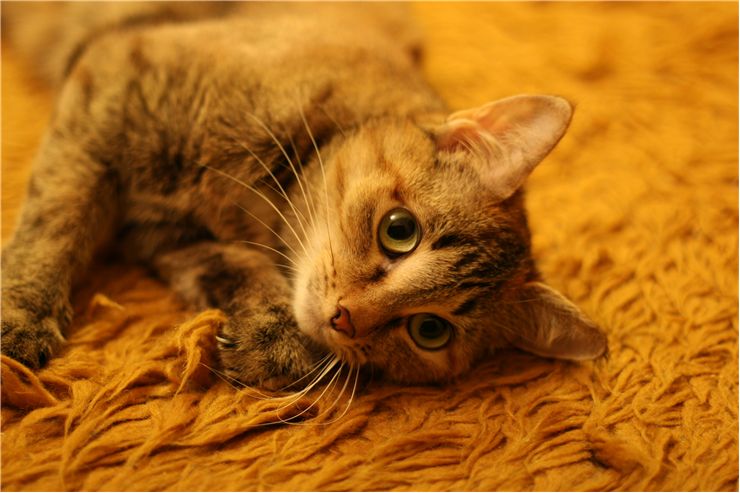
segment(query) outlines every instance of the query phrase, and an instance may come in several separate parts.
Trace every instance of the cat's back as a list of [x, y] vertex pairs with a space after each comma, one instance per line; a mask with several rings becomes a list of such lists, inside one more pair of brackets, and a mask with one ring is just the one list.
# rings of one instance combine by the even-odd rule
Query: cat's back
[[441, 104], [425, 83], [416, 64], [415, 47], [408, 36], [395, 37], [394, 22], [402, 22], [404, 16], [360, 6], [330, 4], [314, 10], [311, 5], [276, 11], [273, 5], [245, 6], [245, 11], [226, 18], [135, 26], [104, 33], [88, 44], [72, 68], [63, 89], [53, 127], [82, 143], [95, 159], [114, 168], [123, 183], [123, 191], [137, 216], [141, 210], [161, 210], [165, 217], [189, 215], [200, 201], [218, 209], [231, 194], [213, 184], [218, 180], [211, 168], [238, 175], [249, 184], [265, 174], [260, 160], [272, 166], [283, 159], [271, 132], [299, 152], [312, 152], [312, 144], [304, 128], [303, 118], [319, 141], [326, 141], [341, 128], [349, 128], [374, 116], [405, 115], [426, 111]]
[[[349, 48], [358, 44], [372, 45], [386, 56], [392, 56], [392, 52], [402, 51], [419, 57], [421, 36], [407, 6], [398, 4], [227, 2], [114, 2], [9, 2], [3, 6], [2, 22], [4, 33], [16, 51], [32, 62], [37, 72], [52, 83], [58, 84], [65, 79], [83, 54], [102, 40], [125, 46], [127, 38], [149, 32], [156, 37], [145, 36], [153, 45], [180, 57], [182, 53], [173, 50], [178, 44], [164, 41], [168, 33], [182, 40], [188, 55], [182, 62], [189, 62], [200, 53], [218, 56], [210, 62], [222, 64], [228, 60], [228, 50], [224, 50], [222, 44], [234, 47], [237, 43], [243, 49], [241, 56], [258, 63], [290, 50], [298, 52], [320, 40], [327, 44], [339, 44]], [[107, 46], [114, 61], [115, 47]]]
[[[294, 126], [300, 108], [307, 114], [319, 103], [349, 126], [377, 115], [392, 113], [403, 115], [426, 109], [436, 98], [423, 80], [416, 63], [416, 51], [410, 37], [394, 38], [389, 19], [403, 20], [382, 9], [377, 11], [359, 6], [329, 4], [307, 14], [305, 5], [277, 12], [272, 5], [252, 8], [224, 19], [134, 27], [102, 34], [88, 46], [70, 71], [58, 111], [60, 121], [78, 121], [81, 134], [103, 133], [100, 143], [110, 148], [110, 132], [147, 135], [158, 132], [171, 135], [170, 140], [213, 140], [211, 147], [223, 147], [234, 131], [248, 136], [255, 125], [253, 116], [274, 128]], [[360, 12], [369, 16], [360, 20]]]

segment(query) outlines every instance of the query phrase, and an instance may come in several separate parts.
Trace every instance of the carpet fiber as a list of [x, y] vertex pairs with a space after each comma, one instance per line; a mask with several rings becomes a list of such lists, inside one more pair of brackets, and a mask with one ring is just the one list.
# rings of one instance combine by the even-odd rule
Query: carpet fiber
[[[413, 5], [428, 38], [425, 68], [430, 80], [455, 110], [516, 93], [541, 92], [564, 95], [578, 105], [570, 133], [527, 183], [535, 254], [547, 280], [574, 300], [609, 333], [610, 357], [585, 365], [552, 361], [514, 351], [502, 352], [453, 385], [442, 387], [397, 387], [374, 380], [363, 383], [343, 417], [348, 392], [332, 407], [338, 390], [330, 390], [302, 415], [315, 418], [282, 425], [279, 419], [306, 410], [319, 393], [294, 402], [262, 399], [254, 389], [235, 389], [207, 368], [214, 365], [213, 335], [222, 318], [218, 312], [190, 313], [166, 288], [139, 268], [102, 261], [75, 294], [76, 317], [65, 352], [36, 375], [4, 356], [2, 360], [2, 489], [7, 490], [243, 490], [730, 490], [738, 488], [738, 124], [737, 3], [439, 4]], [[28, 63], [3, 44], [2, 145], [3, 237], [6, 242], [25, 189], [28, 167], [52, 107], [52, 94], [29, 76]]]

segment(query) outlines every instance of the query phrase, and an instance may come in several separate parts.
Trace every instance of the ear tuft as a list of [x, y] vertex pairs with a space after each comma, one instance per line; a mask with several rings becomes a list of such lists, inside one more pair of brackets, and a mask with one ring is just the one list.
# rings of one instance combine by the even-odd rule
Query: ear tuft
[[570, 103], [562, 97], [542, 95], [520, 95], [489, 103], [480, 107], [452, 113], [435, 134], [438, 151], [456, 152], [461, 151], [470, 153], [479, 168], [483, 180], [499, 200], [505, 200], [518, 189], [536, 166], [552, 149], [564, 134], [572, 118], [573, 109]]
[[584, 360], [596, 358], [604, 354], [607, 349], [607, 340], [605, 334], [572, 303], [555, 290], [539, 282], [525, 284], [517, 300], [506, 307], [507, 318], [506, 322], [507, 330], [505, 337], [515, 346], [541, 356], [571, 360]]

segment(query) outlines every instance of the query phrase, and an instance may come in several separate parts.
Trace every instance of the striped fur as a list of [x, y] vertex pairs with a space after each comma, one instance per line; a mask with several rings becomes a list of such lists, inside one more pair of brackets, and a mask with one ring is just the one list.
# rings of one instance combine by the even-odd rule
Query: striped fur
[[[114, 5], [99, 24], [69, 28], [44, 70], [51, 80], [64, 79], [55, 114], [40, 151], [18, 231], [3, 253], [3, 352], [36, 368], [58, 350], [70, 318], [69, 297], [73, 278], [83, 272], [97, 245], [110, 241], [130, 260], [145, 264], [195, 307], [220, 307], [231, 319], [218, 337], [224, 371], [243, 382], [269, 386], [285, 385], [304, 375], [329, 350], [352, 367], [370, 366], [401, 382], [443, 381], [464, 372], [493, 349], [513, 342], [541, 354], [575, 358], [599, 355], [604, 339], [568, 302], [538, 288], [520, 183], [563, 134], [570, 114], [561, 99], [538, 97], [506, 100], [454, 118], [420, 76], [417, 39], [388, 6], [298, 5], [282, 10], [270, 5], [216, 6], [209, 12], [153, 4], [139, 11], [126, 5]], [[418, 219], [423, 237], [414, 252], [393, 259], [377, 245], [378, 222], [388, 210], [403, 205]], [[407, 317], [420, 312], [440, 315], [455, 327], [451, 343], [440, 351], [423, 351], [409, 339]], [[330, 326], [339, 302], [348, 307], [359, 336], [344, 339]], [[68, 18], [83, 18], [86, 7], [72, 4]], [[554, 344], [563, 331], [577, 335], [566, 346]], [[522, 301], [520, 293], [528, 293], [527, 310], [509, 309]], [[507, 115], [517, 118], [517, 132], [499, 136], [511, 128]], [[508, 157], [533, 155], [524, 164]], [[563, 128], [549, 129], [548, 117]]]

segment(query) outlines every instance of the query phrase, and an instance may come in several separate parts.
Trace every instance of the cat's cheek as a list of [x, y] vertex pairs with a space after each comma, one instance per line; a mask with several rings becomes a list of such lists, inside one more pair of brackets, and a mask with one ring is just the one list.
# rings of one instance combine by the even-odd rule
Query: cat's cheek
[[320, 304], [316, 297], [308, 288], [309, 283], [307, 277], [300, 276], [297, 280], [294, 291], [293, 304], [293, 311], [300, 331], [317, 342], [326, 345], [325, 338], [321, 329]]

